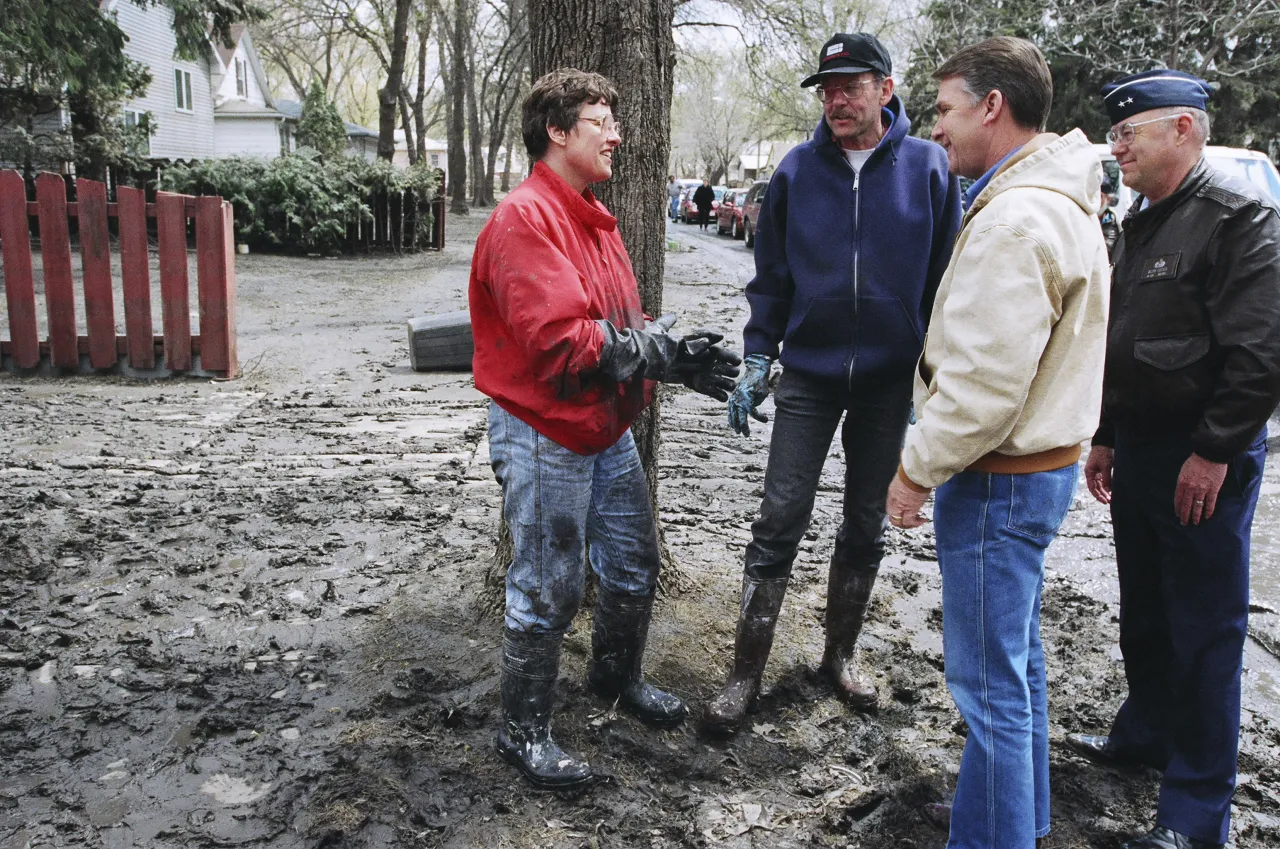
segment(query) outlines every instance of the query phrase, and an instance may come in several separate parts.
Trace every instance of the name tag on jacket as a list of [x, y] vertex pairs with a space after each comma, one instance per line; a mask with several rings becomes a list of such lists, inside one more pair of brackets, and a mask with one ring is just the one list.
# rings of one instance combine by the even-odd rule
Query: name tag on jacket
[[1181, 252], [1156, 257], [1146, 260], [1142, 267], [1140, 279], [1145, 282], [1176, 278], [1181, 256]]

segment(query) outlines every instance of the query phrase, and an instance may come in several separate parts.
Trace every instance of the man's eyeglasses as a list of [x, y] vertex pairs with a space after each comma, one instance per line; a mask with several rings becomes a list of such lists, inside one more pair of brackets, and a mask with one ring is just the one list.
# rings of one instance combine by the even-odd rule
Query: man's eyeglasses
[[814, 91], [815, 95], [824, 102], [829, 102], [833, 100], [839, 95], [843, 95], [846, 100], [852, 100], [858, 97], [863, 87], [872, 84], [878, 84], [882, 81], [873, 77], [839, 83], [832, 82], [817, 86]]
[[620, 137], [622, 136], [622, 123], [611, 116], [605, 116], [597, 118], [581, 117], [579, 120], [588, 122], [593, 124], [603, 132], [613, 132]]
[[1106, 136], [1108, 143], [1113, 147], [1119, 144], [1131, 144], [1138, 135], [1137, 128], [1146, 125], [1162, 121], [1175, 119], [1187, 116], [1186, 112], [1177, 114], [1164, 116], [1137, 123], [1126, 123], [1117, 128], [1111, 129]]

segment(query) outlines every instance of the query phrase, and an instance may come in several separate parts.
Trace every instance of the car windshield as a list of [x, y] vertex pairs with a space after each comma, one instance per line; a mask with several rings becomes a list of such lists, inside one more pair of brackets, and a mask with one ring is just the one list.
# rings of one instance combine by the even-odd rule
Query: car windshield
[[714, 189], [714, 196], [716, 201], [722, 200], [727, 188], [719, 187]]
[[1207, 158], [1210, 164], [1226, 174], [1246, 181], [1266, 191], [1273, 199], [1280, 201], [1280, 177], [1268, 160], [1231, 156], [1214, 155], [1210, 154]]

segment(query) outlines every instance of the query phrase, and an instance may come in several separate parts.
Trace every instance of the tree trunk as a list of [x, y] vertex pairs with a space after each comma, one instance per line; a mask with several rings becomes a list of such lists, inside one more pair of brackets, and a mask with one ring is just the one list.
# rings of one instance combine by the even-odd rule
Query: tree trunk
[[409, 100], [402, 88], [397, 98], [400, 110], [402, 126], [405, 134], [406, 148], [407, 155], [410, 166], [417, 164], [419, 160], [418, 151], [418, 146], [415, 141], [415, 133], [412, 113]]
[[396, 113], [402, 86], [403, 73], [408, 44], [408, 24], [413, 0], [396, 0], [396, 12], [393, 27], [390, 62], [385, 85], [378, 91], [379, 107], [379, 136], [377, 157], [390, 163], [395, 155], [394, 134], [396, 122]]
[[517, 135], [509, 130], [507, 143], [503, 176], [501, 182], [501, 191], [505, 193], [509, 192], [511, 186], [510, 173], [513, 166], [513, 158], [514, 136]]
[[[635, 271], [645, 312], [656, 317], [662, 311], [665, 246], [664, 200], [670, 139], [670, 108], [675, 60], [672, 30], [673, 0], [528, 0], [532, 79], [563, 66], [602, 73], [614, 83], [620, 95], [616, 116], [625, 129], [624, 142], [614, 156], [613, 178], [591, 188], [619, 220], [620, 231]], [[647, 474], [656, 518], [657, 514], [659, 427], [659, 403], [657, 399], [631, 427]], [[511, 546], [500, 538], [489, 583], [497, 583], [511, 559]], [[663, 583], [668, 586], [681, 579], [663, 545]]]
[[466, 91], [469, 162], [472, 186], [472, 205], [481, 207], [491, 205], [487, 203], [484, 193], [484, 160], [482, 146], [482, 129], [476, 83], [476, 76], [474, 63], [475, 59], [469, 43], [466, 82]]
[[426, 133], [425, 104], [428, 86], [427, 79], [427, 53], [429, 41], [431, 21], [431, 13], [429, 9], [420, 14], [418, 37], [419, 41], [417, 59], [417, 90], [412, 101], [412, 106], [417, 142], [417, 160], [424, 163], [426, 159]]
[[448, 131], [448, 159], [450, 206], [449, 213], [464, 215], [469, 214], [466, 191], [467, 165], [465, 145], [467, 53], [469, 21], [469, 0], [456, 0], [450, 50], [450, 109]]

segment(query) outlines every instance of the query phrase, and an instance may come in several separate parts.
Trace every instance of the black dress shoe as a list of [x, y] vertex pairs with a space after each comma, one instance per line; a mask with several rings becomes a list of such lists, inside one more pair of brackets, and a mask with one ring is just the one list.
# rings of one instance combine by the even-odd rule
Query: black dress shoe
[[1123, 849], [1222, 849], [1223, 844], [1199, 840], [1173, 831], [1167, 827], [1157, 826], [1146, 834], [1123, 843]]
[[1113, 745], [1108, 736], [1098, 736], [1079, 734], [1068, 734], [1064, 740], [1068, 748], [1097, 764], [1125, 769], [1140, 769], [1145, 765], [1140, 759], [1123, 752]]

